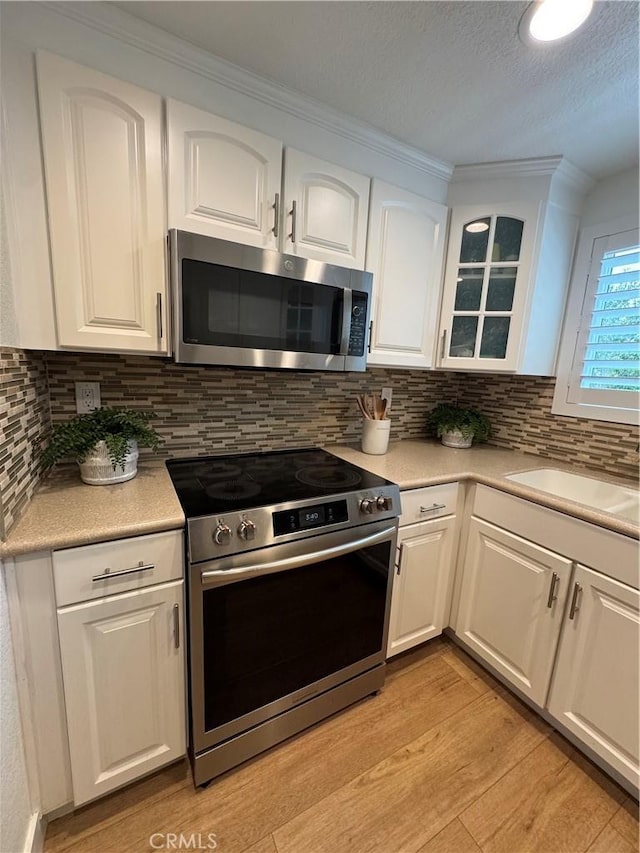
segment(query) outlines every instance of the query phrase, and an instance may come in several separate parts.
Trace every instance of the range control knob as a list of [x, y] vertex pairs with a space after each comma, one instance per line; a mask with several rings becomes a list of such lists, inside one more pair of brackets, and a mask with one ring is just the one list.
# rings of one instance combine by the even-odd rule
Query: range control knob
[[238, 528], [238, 534], [241, 539], [245, 541], [249, 541], [255, 539], [256, 526], [254, 522], [249, 519], [243, 519]]
[[213, 537], [215, 543], [219, 545], [226, 545], [230, 543], [232, 536], [232, 532], [228, 525], [221, 522], [219, 522], [214, 530]]
[[392, 509], [393, 505], [392, 498], [385, 496], [379, 496], [376, 501], [378, 511], [387, 511]]
[[376, 504], [375, 500], [367, 499], [363, 499], [360, 503], [360, 512], [367, 514], [372, 514], [376, 508]]

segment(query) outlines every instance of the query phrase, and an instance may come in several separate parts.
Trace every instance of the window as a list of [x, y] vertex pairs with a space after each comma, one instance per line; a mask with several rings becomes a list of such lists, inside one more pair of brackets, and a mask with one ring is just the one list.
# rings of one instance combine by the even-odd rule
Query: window
[[578, 254], [560, 354], [558, 378], [552, 411], [556, 413], [626, 423], [637, 423], [640, 386], [640, 247], [637, 228], [605, 234], [601, 227], [584, 234]]

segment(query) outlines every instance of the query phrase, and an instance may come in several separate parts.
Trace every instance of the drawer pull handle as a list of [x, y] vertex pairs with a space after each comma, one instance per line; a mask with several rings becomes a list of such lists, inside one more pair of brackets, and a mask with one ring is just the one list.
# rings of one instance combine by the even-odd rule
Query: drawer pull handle
[[420, 506], [420, 514], [425, 513], [448, 508], [447, 507], [446, 504], [439, 504], [435, 503], [430, 507]]
[[179, 606], [177, 603], [173, 605], [173, 625], [174, 643], [175, 649], [179, 649], [180, 645], [180, 629], [179, 610]]
[[145, 571], [150, 571], [155, 569], [155, 564], [145, 564], [141, 560], [138, 566], [114, 572], [107, 568], [104, 573], [97, 575], [92, 578], [92, 582], [98, 582]]
[[578, 603], [578, 598], [582, 591], [582, 587], [577, 581], [574, 585], [574, 587], [570, 610], [569, 617], [570, 621], [574, 619], [576, 614], [579, 611], [580, 607]]
[[559, 577], [557, 573], [553, 571], [549, 593], [547, 603], [547, 608], [552, 608], [553, 603], [557, 597], [556, 593], [557, 587], [559, 581]]

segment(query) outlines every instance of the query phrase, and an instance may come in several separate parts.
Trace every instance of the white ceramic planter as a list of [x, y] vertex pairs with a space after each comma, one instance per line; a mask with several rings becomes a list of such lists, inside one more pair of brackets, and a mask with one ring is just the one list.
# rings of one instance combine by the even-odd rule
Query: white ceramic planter
[[93, 485], [108, 485], [120, 483], [133, 479], [137, 473], [138, 449], [136, 440], [131, 440], [129, 444], [129, 451], [125, 457], [124, 465], [114, 466], [110, 458], [104, 441], [98, 442], [94, 449], [83, 462], [79, 462], [80, 475], [83, 482]]
[[467, 438], [459, 431], [444, 432], [440, 440], [444, 446], [461, 449], [470, 447], [472, 444], [473, 436]]

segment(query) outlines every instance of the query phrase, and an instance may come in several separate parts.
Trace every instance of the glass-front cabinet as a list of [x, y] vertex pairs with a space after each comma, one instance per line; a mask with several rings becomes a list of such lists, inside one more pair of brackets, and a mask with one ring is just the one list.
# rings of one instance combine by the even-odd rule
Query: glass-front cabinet
[[520, 345], [539, 211], [539, 204], [503, 205], [495, 210], [473, 206], [453, 208], [441, 317], [439, 347], [439, 366], [448, 368], [513, 371], [517, 369]]

